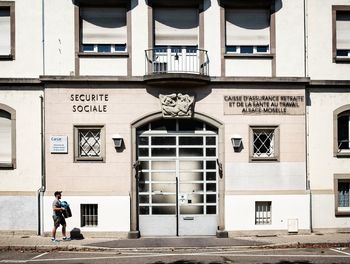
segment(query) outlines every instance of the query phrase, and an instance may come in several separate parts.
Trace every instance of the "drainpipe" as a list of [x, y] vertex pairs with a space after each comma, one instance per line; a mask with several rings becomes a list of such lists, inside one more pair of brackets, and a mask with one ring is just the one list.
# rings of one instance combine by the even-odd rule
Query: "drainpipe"
[[45, 8], [45, 3], [44, 5], [45, 0], [42, 0], [42, 15], [41, 19], [42, 25], [41, 24], [42, 28], [42, 75], [45, 75]]
[[45, 135], [44, 124], [45, 126], [44, 119], [44, 98], [41, 94], [40, 98], [41, 104], [41, 186], [39, 190], [38, 191], [38, 230], [37, 234], [40, 235], [44, 235], [43, 220], [43, 199], [46, 188], [45, 159]]
[[[305, 94], [306, 98], [305, 108], [306, 118], [305, 122], [306, 142], [306, 189], [309, 193], [309, 224], [310, 232], [313, 232], [312, 215], [313, 210], [312, 205], [312, 193], [310, 184], [309, 161], [309, 114], [308, 107], [310, 94], [308, 90], [308, 88]], [[305, 77], [309, 77], [308, 58], [308, 0], [304, 0], [304, 73]]]

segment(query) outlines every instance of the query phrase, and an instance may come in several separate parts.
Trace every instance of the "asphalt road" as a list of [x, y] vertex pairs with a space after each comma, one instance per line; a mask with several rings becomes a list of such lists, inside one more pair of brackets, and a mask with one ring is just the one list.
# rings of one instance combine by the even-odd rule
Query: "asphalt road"
[[14, 251], [0, 252], [0, 263], [41, 263], [80, 264], [84, 263], [91, 264], [95, 263], [112, 264], [110, 263], [133, 264], [145, 263], [152, 264], [206, 264], [253, 263], [268, 264], [272, 263], [277, 264], [299, 264], [322, 263], [350, 263], [350, 248], [331, 248], [329, 249], [277, 249], [273, 250], [269, 249], [240, 249], [228, 250], [210, 249], [174, 251], [144, 252], [140, 251], [110, 252], [46, 252], [42, 253], [26, 251]]

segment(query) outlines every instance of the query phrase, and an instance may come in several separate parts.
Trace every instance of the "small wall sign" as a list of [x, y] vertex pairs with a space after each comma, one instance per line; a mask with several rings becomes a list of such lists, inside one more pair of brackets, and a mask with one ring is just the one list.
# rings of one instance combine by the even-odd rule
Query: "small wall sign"
[[51, 136], [50, 139], [50, 152], [53, 153], [60, 153], [67, 154], [68, 152], [68, 137], [66, 136]]

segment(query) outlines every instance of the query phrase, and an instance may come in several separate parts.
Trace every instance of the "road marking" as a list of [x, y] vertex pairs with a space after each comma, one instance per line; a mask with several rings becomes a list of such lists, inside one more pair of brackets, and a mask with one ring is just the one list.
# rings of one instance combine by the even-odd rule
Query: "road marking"
[[24, 260], [4, 260], [0, 261], [0, 263], [25, 263], [28, 261]]
[[337, 249], [334, 249], [330, 248], [330, 250], [331, 250], [338, 253], [344, 254], [350, 256], [350, 253], [345, 252]]
[[44, 252], [46, 253], [43, 253], [32, 258], [31, 260], [33, 260], [41, 257], [47, 254], [48, 254], [48, 252]]
[[[117, 259], [140, 258], [146, 258], [163, 257], [167, 257], [190, 256], [217, 256], [217, 254], [195, 253], [187, 253], [185, 254], [155, 254], [136, 256], [138, 255], [128, 256], [124, 256], [94, 257], [72, 258], [61, 258], [41, 259], [29, 260], [26, 262], [39, 262], [62, 261], [70, 261], [75, 260], [73, 261], [81, 260], [79, 261], [88, 260], [92, 260], [113, 259]], [[248, 254], [223, 254], [220, 256], [241, 257], [278, 257], [283, 258], [287, 257], [292, 258], [349, 258], [348, 256], [340, 255], [280, 255]]]

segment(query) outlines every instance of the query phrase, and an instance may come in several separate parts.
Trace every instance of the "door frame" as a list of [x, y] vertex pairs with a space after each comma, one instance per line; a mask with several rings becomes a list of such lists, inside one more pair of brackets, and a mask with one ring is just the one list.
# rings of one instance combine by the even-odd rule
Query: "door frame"
[[[136, 174], [135, 176], [136, 171], [132, 168], [136, 161], [137, 145], [137, 136], [136, 132], [137, 128], [143, 125], [159, 119], [163, 118], [162, 112], [158, 112], [152, 113], [145, 115], [137, 120], [133, 121], [131, 124], [131, 155], [130, 178], [130, 227], [129, 238], [139, 238], [141, 234], [139, 228], [138, 201], [137, 197]], [[224, 154], [225, 143], [224, 132], [224, 127], [223, 122], [217, 120], [205, 114], [195, 112], [192, 118], [209, 124], [217, 128], [218, 128], [218, 159], [222, 166], [222, 171], [219, 167], [218, 188], [218, 208], [217, 221], [218, 225], [217, 232], [220, 231], [220, 232], [225, 231], [225, 190], [224, 169], [225, 165]]]

